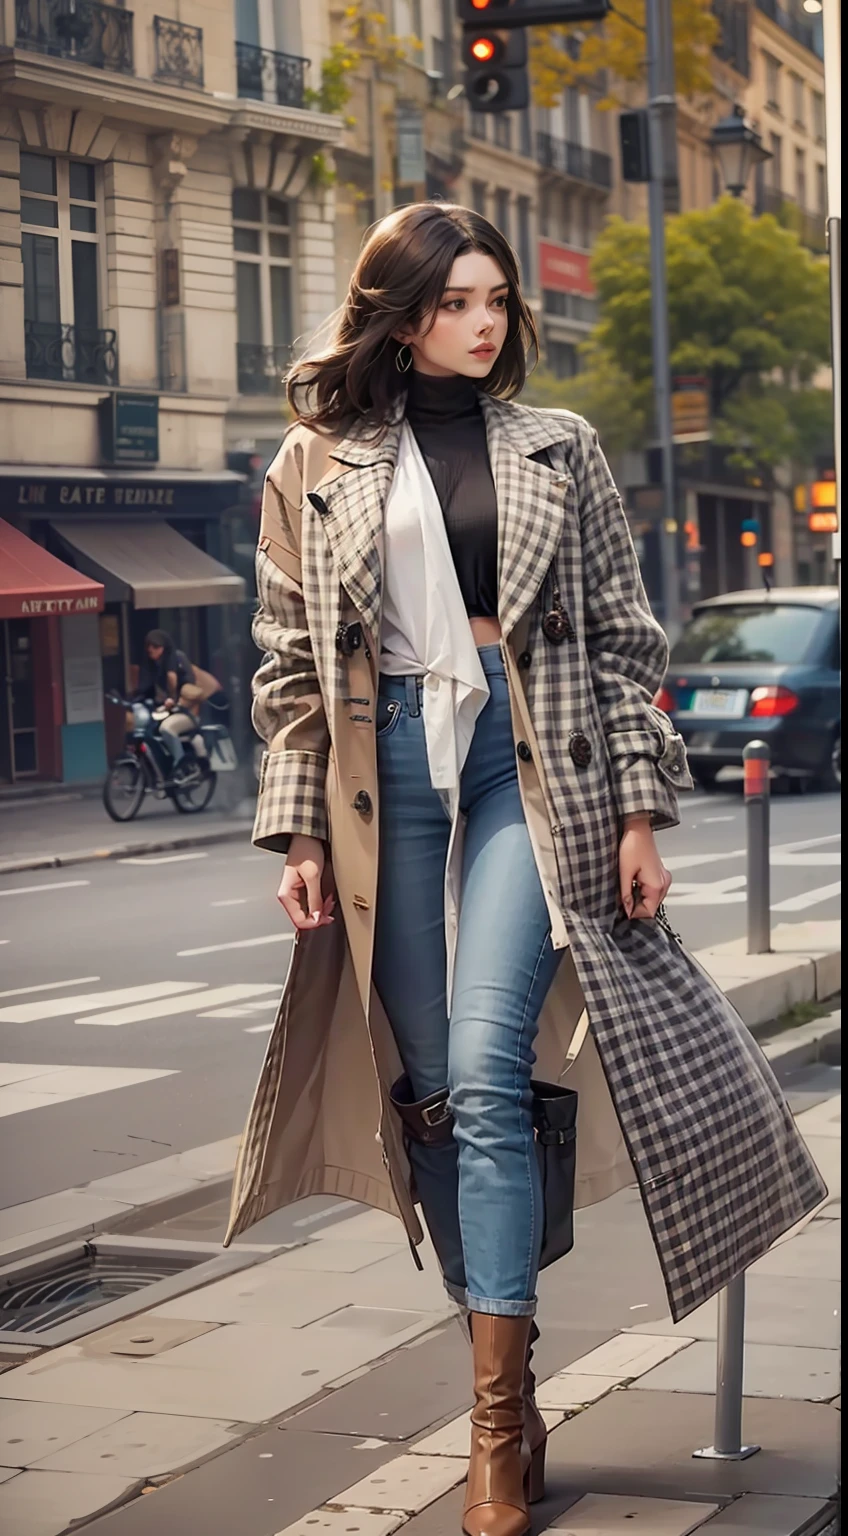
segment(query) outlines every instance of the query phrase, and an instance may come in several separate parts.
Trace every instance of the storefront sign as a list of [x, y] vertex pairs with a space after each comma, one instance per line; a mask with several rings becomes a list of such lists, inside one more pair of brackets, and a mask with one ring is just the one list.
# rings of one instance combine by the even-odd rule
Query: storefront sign
[[157, 512], [167, 515], [214, 517], [229, 508], [239, 507], [243, 488], [237, 479], [220, 480], [190, 479], [170, 483], [158, 477], [147, 484], [140, 475], [136, 481], [123, 481], [118, 471], [113, 476], [103, 471], [95, 478], [88, 478], [86, 471], [80, 471], [80, 479], [44, 478], [43, 471], [25, 479], [4, 476], [0, 470], [0, 515], [19, 522], [22, 516], [55, 513], [122, 513]]
[[102, 593], [95, 594], [64, 598], [20, 598], [20, 615], [24, 617], [45, 616], [63, 616], [97, 613], [102, 609]]
[[156, 463], [159, 458], [159, 398], [155, 395], [133, 395], [116, 392], [101, 402], [101, 447], [104, 460], [109, 463]]
[[596, 297], [596, 290], [590, 276], [590, 259], [589, 254], [549, 240], [539, 240], [539, 286], [543, 289], [592, 298]]

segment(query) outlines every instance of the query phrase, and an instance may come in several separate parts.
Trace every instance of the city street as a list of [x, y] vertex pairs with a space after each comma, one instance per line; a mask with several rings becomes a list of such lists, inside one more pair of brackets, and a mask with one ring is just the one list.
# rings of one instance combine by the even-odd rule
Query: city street
[[[238, 1133], [243, 1124], [290, 954], [292, 932], [274, 897], [279, 862], [251, 848], [247, 829], [243, 841], [0, 877], [0, 1091], [2, 1206], [17, 1204]], [[738, 789], [695, 795], [683, 802], [683, 825], [661, 839], [675, 881], [668, 909], [687, 946], [698, 950], [735, 937], [744, 929], [745, 812]], [[775, 924], [839, 916], [839, 805], [835, 796], [776, 797], [772, 809], [772, 905]]]

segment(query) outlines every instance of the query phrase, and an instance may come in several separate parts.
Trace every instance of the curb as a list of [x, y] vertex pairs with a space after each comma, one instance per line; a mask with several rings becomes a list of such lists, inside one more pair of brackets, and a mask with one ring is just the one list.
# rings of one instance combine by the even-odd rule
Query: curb
[[[32, 1206], [42, 1206], [40, 1223], [3, 1238], [3, 1215], [27, 1208], [10, 1206], [5, 1213], [0, 1210], [0, 1267], [60, 1245], [100, 1234], [140, 1235], [145, 1229], [227, 1197], [231, 1189], [240, 1136], [234, 1136], [146, 1164], [125, 1181], [125, 1175], [114, 1175], [31, 1202]], [[820, 1019], [770, 1036], [766, 1025], [751, 1028], [778, 1079], [821, 1061], [841, 1061], [841, 1011], [836, 1011]], [[162, 1191], [148, 1198], [133, 1198], [133, 1181], [137, 1187], [142, 1174]], [[62, 1220], [56, 1206], [60, 1203], [68, 1206], [68, 1214]]]
[[30, 856], [21, 859], [0, 862], [0, 876], [10, 874], [49, 869], [65, 868], [70, 866], [209, 845], [243, 840], [248, 837], [252, 823], [246, 819], [239, 826], [170, 837], [162, 837], [139, 843], [129, 843], [113, 847], [73, 851], [65, 854]]

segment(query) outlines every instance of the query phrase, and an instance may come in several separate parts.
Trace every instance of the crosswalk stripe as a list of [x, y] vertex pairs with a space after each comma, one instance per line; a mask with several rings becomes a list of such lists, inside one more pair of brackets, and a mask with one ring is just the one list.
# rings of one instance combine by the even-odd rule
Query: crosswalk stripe
[[190, 996], [179, 997], [94, 1013], [75, 1019], [78, 1024], [98, 1026], [117, 1026], [163, 1018], [182, 1013], [197, 1013], [208, 1006], [238, 1002], [246, 998], [278, 991], [279, 982], [263, 984], [257, 983], [233, 984], [210, 989]]
[[148, 855], [127, 857], [120, 860], [120, 863], [138, 866], [155, 866], [180, 862], [200, 860], [208, 858], [208, 852], [188, 852], [153, 856]]
[[0, 896], [16, 896], [46, 892], [90, 885], [90, 880], [71, 880], [69, 881], [51, 882], [38, 885], [8, 889], [0, 889]]
[[203, 990], [207, 984], [203, 982], [172, 982], [168, 981], [110, 990], [99, 993], [79, 994], [13, 1005], [0, 1009], [0, 1021], [21, 1024], [60, 1018], [123, 1004], [138, 1003]]
[[95, 983], [100, 980], [100, 976], [87, 976], [70, 979], [65, 981], [56, 981], [7, 990], [0, 992], [0, 998], [12, 997], [58, 989]]
[[841, 880], [831, 884], [816, 888], [799, 894], [772, 905], [772, 911], [783, 912], [801, 911], [841, 894]]
[[294, 937], [293, 933], [277, 932], [270, 935], [255, 937], [197, 948], [188, 949], [177, 953], [177, 958], [188, 958], [218, 953], [222, 951], [262, 946], [275, 943], [292, 942]]
[[175, 1074], [174, 1070], [106, 1067], [14, 1064], [0, 1063], [0, 1118], [149, 1082]]

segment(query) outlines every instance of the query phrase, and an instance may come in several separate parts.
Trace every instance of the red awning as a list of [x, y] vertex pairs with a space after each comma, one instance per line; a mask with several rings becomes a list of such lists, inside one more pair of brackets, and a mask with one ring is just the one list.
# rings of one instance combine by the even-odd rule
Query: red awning
[[104, 587], [65, 564], [4, 520], [0, 519], [0, 619], [102, 612], [104, 605]]

